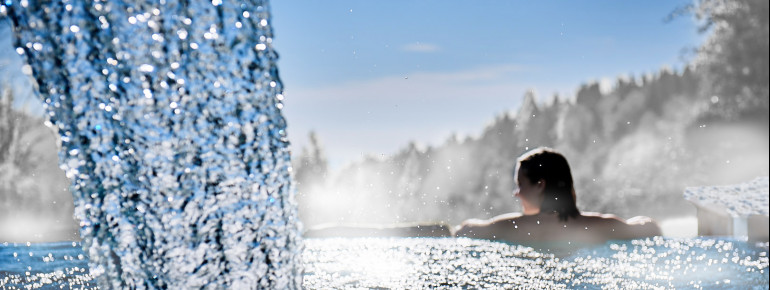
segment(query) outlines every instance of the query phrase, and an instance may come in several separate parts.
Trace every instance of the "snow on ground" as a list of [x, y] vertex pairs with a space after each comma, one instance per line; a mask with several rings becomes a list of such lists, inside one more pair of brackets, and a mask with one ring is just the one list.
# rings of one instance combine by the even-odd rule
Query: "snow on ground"
[[768, 216], [770, 211], [770, 207], [769, 203], [770, 197], [769, 183], [770, 177], [759, 177], [749, 182], [735, 185], [695, 187], [689, 187], [685, 189], [684, 198], [700, 206], [705, 205], [714, 205], [725, 209], [727, 213], [734, 217], [746, 217], [750, 215], [761, 215]]

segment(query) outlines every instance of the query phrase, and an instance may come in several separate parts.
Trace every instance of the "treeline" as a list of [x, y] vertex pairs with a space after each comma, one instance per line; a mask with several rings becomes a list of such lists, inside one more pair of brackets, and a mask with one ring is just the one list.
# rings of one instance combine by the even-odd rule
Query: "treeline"
[[520, 209], [511, 194], [515, 187], [512, 174], [516, 157], [527, 150], [540, 146], [552, 147], [564, 153], [570, 161], [576, 183], [579, 207], [583, 210], [609, 212], [625, 217], [643, 214], [661, 218], [695, 212], [681, 197], [684, 187], [746, 181], [758, 175], [767, 175], [768, 95], [767, 1], [742, 1], [701, 1], [676, 12], [694, 13], [711, 37], [698, 50], [692, 64], [681, 71], [662, 70], [654, 74], [640, 77], [618, 78], [610, 92], [602, 92], [596, 83], [581, 86], [573, 100], [565, 100], [555, 96], [547, 103], [540, 103], [537, 96], [528, 91], [517, 113], [500, 115], [476, 137], [467, 137], [461, 140], [453, 136], [440, 146], [423, 148], [413, 143], [393, 155], [383, 158], [371, 157], [351, 165], [332, 175], [328, 173], [317, 136], [295, 161], [295, 168], [301, 217], [307, 226], [328, 222], [374, 223], [412, 222], [444, 222], [455, 224], [470, 217], [485, 218]]
[[0, 241], [46, 241], [71, 240], [77, 238], [77, 226], [73, 218], [73, 207], [72, 196], [68, 189], [69, 183], [64, 174], [58, 167], [56, 141], [52, 129], [45, 127], [43, 118], [31, 116], [13, 108], [15, 93], [6, 86], [0, 86]]
[[[678, 74], [666, 71], [644, 79], [639, 84], [635, 79], [619, 80], [614, 90], [604, 95], [596, 83], [581, 87], [574, 102], [555, 98], [547, 104], [538, 103], [534, 93], [527, 93], [518, 113], [499, 115], [478, 137], [467, 137], [461, 140], [452, 135], [442, 146], [422, 148], [413, 143], [388, 158], [371, 157], [344, 168], [328, 181], [306, 172], [306, 168], [323, 168], [323, 156], [316, 160], [306, 153], [301, 154], [295, 166], [300, 202], [306, 213], [327, 212], [326, 216], [307, 219], [309, 226], [318, 221], [332, 222], [339, 217], [354, 222], [380, 223], [385, 222], [446, 222], [454, 224], [471, 217], [483, 218], [519, 209], [512, 195], [515, 186], [512, 176], [516, 157], [530, 149], [540, 146], [553, 147], [566, 154], [571, 163], [583, 208], [600, 211], [611, 210], [619, 214], [617, 206], [636, 196], [642, 197], [646, 183], [655, 184], [646, 179], [639, 187], [623, 184], [614, 184], [618, 179], [608, 176], [633, 164], [615, 166], [610, 163], [621, 163], [643, 138], [653, 138], [638, 145], [645, 150], [665, 150], [662, 156], [686, 153], [676, 151], [681, 145], [681, 132], [661, 132], [681, 127], [681, 118], [694, 118], [690, 101], [697, 95], [698, 81], [691, 69]], [[639, 180], [639, 173], [652, 168], [645, 168], [632, 177]], [[613, 196], [609, 189], [615, 189], [615, 198], [600, 198]], [[628, 177], [621, 180], [625, 183], [634, 183]], [[303, 152], [319, 152], [315, 147]]]

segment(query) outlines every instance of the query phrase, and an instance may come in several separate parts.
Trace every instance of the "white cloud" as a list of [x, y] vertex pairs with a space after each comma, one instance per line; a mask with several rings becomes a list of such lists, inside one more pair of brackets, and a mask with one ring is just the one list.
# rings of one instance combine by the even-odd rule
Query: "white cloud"
[[415, 72], [402, 75], [394, 75], [368, 80], [343, 83], [323, 87], [288, 89], [285, 96], [300, 98], [304, 100], [313, 99], [323, 99], [327, 101], [378, 99], [402, 100], [409, 99], [436, 99], [440, 100], [453, 99], [471, 99], [480, 100], [492, 98], [507, 98], [520, 97], [521, 92], [516, 90], [524, 87], [515, 81], [517, 74], [526, 72], [526, 68], [517, 65], [508, 64], [504, 65], [487, 66], [459, 71], [445, 72]]
[[426, 43], [417, 42], [413, 43], [407, 44], [401, 46], [401, 50], [404, 51], [411, 52], [428, 53], [435, 52], [441, 49], [440, 48], [440, 47], [434, 44]]
[[436, 145], [442, 142], [453, 132], [463, 135], [474, 135], [480, 133], [484, 126], [497, 115], [517, 107], [525, 91], [534, 85], [517, 79], [531, 70], [518, 65], [507, 64], [480, 67], [458, 71], [442, 72], [416, 72], [403, 75], [395, 75], [367, 80], [332, 84], [322, 87], [289, 87], [285, 92], [286, 99], [284, 112], [289, 125], [290, 137], [297, 149], [306, 143], [302, 140], [309, 130], [315, 130], [325, 141], [330, 160], [338, 166], [351, 160], [359, 158], [365, 153], [380, 153], [391, 154], [412, 140], [419, 143]]

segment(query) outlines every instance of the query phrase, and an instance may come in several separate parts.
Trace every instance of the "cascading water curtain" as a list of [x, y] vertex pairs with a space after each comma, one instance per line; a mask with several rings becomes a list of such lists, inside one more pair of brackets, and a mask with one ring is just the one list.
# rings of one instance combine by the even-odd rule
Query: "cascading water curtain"
[[300, 288], [302, 283], [300, 258], [302, 247], [291, 178], [290, 157], [282, 112], [282, 85], [278, 76], [267, 0], [231, 1], [139, 0], [135, 1], [63, 0], [55, 1], [3, 0], [0, 10], [12, 21], [16, 50], [27, 63], [22, 70], [32, 75], [53, 127], [61, 137], [60, 162], [72, 184], [84, 248], [90, 256], [90, 270], [103, 288], [188, 288], [228, 286], [234, 288]]

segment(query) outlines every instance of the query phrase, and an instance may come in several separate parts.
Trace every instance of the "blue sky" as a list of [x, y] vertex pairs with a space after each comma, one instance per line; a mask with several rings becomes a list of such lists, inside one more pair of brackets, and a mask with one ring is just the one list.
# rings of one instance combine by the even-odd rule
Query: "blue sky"
[[[478, 134], [497, 115], [507, 112], [515, 112], [525, 92], [532, 88], [544, 102], [556, 93], [565, 98], [572, 97], [580, 84], [593, 81], [613, 82], [616, 77], [626, 75], [638, 76], [668, 67], [679, 69], [685, 64], [681, 51], [698, 45], [703, 40], [690, 17], [681, 17], [669, 22], [662, 21], [674, 9], [690, 2], [679, 0], [616, 1], [467, 1], [445, 0], [411, 1], [364, 1], [360, 0], [288, 1], [271, 1], [274, 46], [280, 55], [279, 66], [286, 97], [284, 112], [288, 122], [288, 132], [295, 150], [307, 144], [307, 131], [316, 130], [335, 169], [366, 154], [390, 155], [411, 141], [426, 145], [439, 145], [453, 133], [463, 136]], [[3, 77], [16, 77], [12, 70], [21, 64], [4, 36], [0, 45], [0, 65], [5, 65]], [[0, 27], [0, 33], [9, 33], [8, 27]]]
[[454, 132], [461, 136], [478, 134], [496, 115], [516, 110], [526, 90], [533, 89], [544, 102], [555, 93], [567, 98], [572, 96], [581, 83], [604, 80], [612, 82], [620, 75], [635, 76], [657, 72], [663, 67], [681, 69], [686, 63], [681, 50], [695, 48], [702, 40], [691, 17], [681, 17], [669, 22], [663, 21], [670, 12], [689, 1], [397, 1], [364, 1], [332, 0], [328, 1], [272, 1], [274, 46], [280, 54], [279, 66], [287, 97], [285, 109], [290, 135], [296, 149], [305, 145], [308, 130], [316, 130], [325, 146], [333, 167], [338, 167], [365, 154], [384, 155], [392, 154], [412, 140], [425, 145], [439, 145]]

